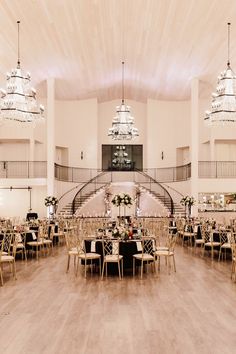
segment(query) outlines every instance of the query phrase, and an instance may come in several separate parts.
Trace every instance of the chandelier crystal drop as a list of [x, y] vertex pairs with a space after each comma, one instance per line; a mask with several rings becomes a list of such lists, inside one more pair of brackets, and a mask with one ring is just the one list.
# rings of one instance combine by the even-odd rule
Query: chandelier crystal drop
[[122, 100], [121, 105], [117, 106], [116, 109], [116, 116], [113, 118], [112, 123], [112, 128], [109, 128], [108, 135], [109, 136], [111, 136], [113, 140], [131, 140], [135, 138], [135, 137], [139, 135], [138, 130], [138, 129], [133, 126], [134, 124], [134, 119], [131, 115], [130, 110], [130, 106], [125, 105], [124, 98], [124, 62], [122, 62]]
[[218, 80], [216, 89], [216, 93], [212, 93], [212, 101], [211, 110], [205, 112], [205, 116], [204, 121], [210, 125], [225, 125], [230, 124], [236, 122], [236, 76], [230, 66], [229, 51], [230, 53], [230, 23], [228, 23], [228, 54], [227, 69], [218, 76]]
[[15, 121], [21, 123], [34, 123], [43, 120], [44, 106], [37, 103], [36, 98], [36, 90], [30, 86], [31, 77], [29, 73], [24, 73], [21, 69], [20, 65], [19, 34], [19, 29], [20, 21], [17, 21], [18, 29], [18, 56], [17, 67], [10, 72], [12, 73], [7, 73], [7, 79], [6, 90], [2, 89], [0, 91], [1, 95], [0, 102], [0, 116], [1, 120], [11, 121]]

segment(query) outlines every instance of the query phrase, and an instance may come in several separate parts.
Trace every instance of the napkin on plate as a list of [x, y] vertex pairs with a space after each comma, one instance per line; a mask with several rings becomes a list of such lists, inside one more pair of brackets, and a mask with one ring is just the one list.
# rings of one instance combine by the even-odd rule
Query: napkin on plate
[[140, 241], [136, 241], [137, 251], [142, 251], [142, 242]]
[[95, 252], [96, 250], [96, 241], [92, 241], [91, 244], [91, 252]]

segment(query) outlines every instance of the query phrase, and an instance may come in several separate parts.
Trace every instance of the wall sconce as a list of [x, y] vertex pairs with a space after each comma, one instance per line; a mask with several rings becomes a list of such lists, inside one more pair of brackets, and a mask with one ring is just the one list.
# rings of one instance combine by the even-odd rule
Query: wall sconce
[[81, 151], [81, 160], [83, 160], [84, 154], [83, 156], [83, 151]]
[[164, 157], [164, 152], [162, 150], [161, 154], [161, 158], [163, 161]]

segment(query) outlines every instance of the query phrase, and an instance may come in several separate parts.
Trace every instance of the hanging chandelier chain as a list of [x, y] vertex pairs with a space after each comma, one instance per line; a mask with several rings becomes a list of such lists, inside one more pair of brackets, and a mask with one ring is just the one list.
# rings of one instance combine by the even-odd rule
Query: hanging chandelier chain
[[20, 21], [17, 21], [18, 31], [18, 58], [17, 63], [19, 69], [20, 67]]
[[230, 27], [231, 23], [228, 23], [228, 60], [227, 64], [229, 67], [230, 63]]
[[124, 61], [122, 61], [122, 104], [124, 104]]

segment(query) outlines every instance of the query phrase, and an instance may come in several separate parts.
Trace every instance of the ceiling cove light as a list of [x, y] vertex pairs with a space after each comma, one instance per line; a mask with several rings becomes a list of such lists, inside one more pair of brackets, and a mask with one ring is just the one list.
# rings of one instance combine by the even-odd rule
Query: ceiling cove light
[[232, 123], [236, 123], [236, 77], [233, 71], [230, 66], [230, 27], [231, 23], [228, 23], [228, 54], [227, 69], [218, 76], [218, 81], [217, 83], [216, 92], [212, 94], [212, 101], [211, 110], [205, 112], [205, 116], [204, 121], [210, 125], [214, 126], [231, 124]]
[[138, 129], [133, 126], [134, 124], [134, 118], [131, 116], [130, 111], [130, 106], [126, 106], [124, 100], [124, 62], [122, 62], [122, 100], [121, 105], [116, 107], [116, 116], [113, 118], [112, 123], [112, 128], [110, 128], [108, 132], [108, 136], [111, 136], [113, 140], [131, 140], [138, 136]]
[[7, 77], [6, 90], [1, 89], [0, 110], [0, 116], [1, 120], [6, 121], [15, 121], [21, 123], [34, 123], [43, 120], [44, 107], [42, 105], [38, 105], [36, 99], [36, 90], [30, 87], [30, 82], [31, 78], [29, 73], [23, 73], [20, 66], [20, 54], [19, 35], [19, 31], [20, 21], [17, 21], [18, 31], [18, 54], [17, 67], [10, 72], [12, 73], [7, 73]]

